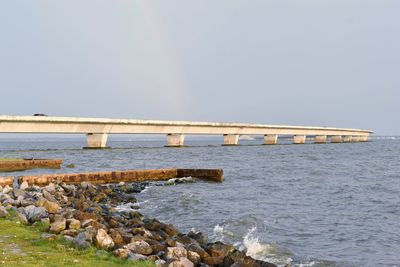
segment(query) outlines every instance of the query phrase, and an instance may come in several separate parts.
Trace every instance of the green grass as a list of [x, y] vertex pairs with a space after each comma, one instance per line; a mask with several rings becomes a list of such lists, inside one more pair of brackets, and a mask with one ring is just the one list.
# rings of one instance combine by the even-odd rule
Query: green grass
[[4, 219], [0, 219], [0, 266], [16, 266], [20, 267], [43, 266], [82, 266], [86, 267], [109, 266], [124, 266], [147, 267], [151, 267], [155, 266], [153, 262], [147, 261], [136, 262], [124, 260], [114, 257], [109, 251], [99, 250], [94, 247], [83, 250], [76, 249], [69, 246], [65, 240], [61, 237], [53, 241], [43, 240], [41, 237], [43, 226], [39, 224], [38, 226], [25, 226], [20, 224], [10, 216], [10, 218]]

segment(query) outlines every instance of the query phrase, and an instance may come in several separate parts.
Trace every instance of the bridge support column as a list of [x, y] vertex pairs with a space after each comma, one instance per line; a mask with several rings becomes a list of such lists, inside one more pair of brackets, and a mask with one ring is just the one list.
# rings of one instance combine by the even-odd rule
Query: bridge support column
[[331, 136], [331, 143], [341, 143], [343, 140], [342, 136]]
[[343, 142], [349, 143], [347, 142], [353, 142], [353, 136], [344, 136], [343, 138]]
[[167, 137], [167, 147], [180, 147], [184, 146], [184, 143], [185, 135], [181, 134], [168, 134]]
[[278, 143], [278, 135], [274, 134], [270, 134], [272, 135], [264, 135], [264, 144], [267, 145], [273, 145]]
[[222, 145], [227, 146], [231, 146], [238, 145], [239, 135], [235, 134], [225, 134], [223, 135], [224, 139], [224, 144]]
[[304, 144], [306, 141], [306, 135], [295, 135], [293, 138], [293, 143], [296, 144]]
[[108, 135], [109, 134], [101, 133], [88, 133], [87, 136], [87, 147], [83, 147], [89, 149], [96, 149], [107, 148], [106, 146]]
[[313, 141], [317, 144], [319, 144], [326, 143], [327, 139], [327, 136], [325, 135], [317, 135], [316, 137], [315, 135], [315, 140]]

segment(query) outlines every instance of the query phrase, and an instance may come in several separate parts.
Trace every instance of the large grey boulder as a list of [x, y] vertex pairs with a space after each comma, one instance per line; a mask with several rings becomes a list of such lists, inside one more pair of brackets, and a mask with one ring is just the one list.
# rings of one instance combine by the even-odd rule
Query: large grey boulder
[[130, 253], [129, 256], [128, 260], [135, 261], [147, 260], [147, 256], [135, 253]]
[[25, 181], [23, 182], [22, 182], [19, 188], [22, 190], [27, 190], [25, 189], [29, 188], [29, 186], [27, 182]]
[[0, 218], [4, 218], [8, 216], [9, 214], [5, 207], [1, 206], [0, 207]]
[[0, 192], [0, 203], [2, 203], [6, 200], [11, 199], [11, 197], [7, 194], [3, 194], [5, 193]]
[[87, 232], [84, 232], [80, 233], [74, 238], [73, 243], [77, 248], [84, 249], [89, 248], [91, 244], [90, 241], [91, 241], [91, 237]]
[[44, 187], [44, 189], [48, 192], [54, 192], [56, 191], [56, 187], [54, 183], [51, 183]]
[[2, 193], [4, 194], [8, 194], [12, 191], [14, 190], [9, 186], [7, 185], [3, 188]]
[[39, 221], [44, 218], [48, 217], [48, 213], [46, 212], [45, 208], [41, 207], [37, 207], [33, 205], [31, 205], [23, 208], [19, 208], [18, 211], [25, 215], [28, 221], [31, 223], [38, 221]]
[[145, 255], [149, 255], [152, 254], [153, 250], [149, 244], [146, 241], [141, 240], [135, 241], [134, 241], [125, 246], [133, 252], [137, 254]]

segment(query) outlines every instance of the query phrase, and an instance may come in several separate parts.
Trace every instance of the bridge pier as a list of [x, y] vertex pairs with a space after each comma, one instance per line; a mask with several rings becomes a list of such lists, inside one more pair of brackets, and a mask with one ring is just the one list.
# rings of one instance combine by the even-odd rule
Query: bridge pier
[[353, 136], [344, 136], [343, 138], [343, 142], [347, 143], [352, 142], [353, 142]]
[[184, 145], [184, 143], [185, 135], [181, 134], [168, 134], [167, 137], [167, 147], [183, 147]]
[[264, 144], [267, 145], [274, 145], [278, 143], [278, 135], [274, 134], [270, 134], [272, 135], [264, 135]]
[[306, 135], [294, 135], [293, 139], [293, 143], [296, 144], [304, 144], [306, 141]]
[[22, 133], [87, 134], [87, 148], [105, 148], [107, 144], [107, 134], [160, 134], [167, 135], [167, 146], [184, 146], [184, 135], [224, 135], [224, 145], [238, 145], [240, 135], [251, 135], [264, 136], [264, 144], [277, 144], [279, 137], [286, 136], [294, 137], [293, 144], [305, 144], [307, 136], [316, 136], [315, 142], [318, 143], [326, 142], [326, 136], [329, 136], [332, 143], [339, 142], [343, 142], [343, 139], [346, 135], [345, 142], [364, 142], [368, 141], [368, 136], [374, 132], [368, 130], [343, 128], [278, 125], [235, 123], [211, 122], [175, 121], [145, 120], [89, 118], [51, 117], [43, 116], [14, 116], [0, 115], [0, 133]]
[[222, 145], [227, 146], [233, 146], [238, 145], [239, 137], [239, 135], [237, 134], [224, 134], [223, 136], [224, 140], [224, 144]]
[[343, 137], [339, 135], [337, 136], [331, 136], [331, 143], [341, 143], [343, 141]]
[[327, 139], [327, 136], [325, 135], [318, 135], [316, 136], [315, 137], [314, 142], [317, 144], [321, 144], [326, 143]]
[[101, 133], [87, 133], [87, 147], [83, 147], [89, 149], [98, 149], [107, 148], [106, 146], [108, 135], [109, 134]]

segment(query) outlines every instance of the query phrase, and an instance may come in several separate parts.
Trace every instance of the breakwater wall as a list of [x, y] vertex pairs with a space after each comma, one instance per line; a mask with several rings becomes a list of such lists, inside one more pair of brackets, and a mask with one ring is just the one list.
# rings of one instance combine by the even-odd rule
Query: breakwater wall
[[9, 176], [5, 177], [0, 177], [0, 186], [3, 187], [8, 186], [12, 187], [13, 186], [14, 178], [15, 177]]
[[[49, 174], [45, 175], [23, 176], [18, 177], [18, 183], [20, 184], [26, 182], [30, 185], [44, 186], [52, 183], [57, 183], [64, 182], [68, 184], [78, 184], [82, 182], [90, 182], [93, 184], [101, 184], [125, 182], [161, 181], [165, 181], [174, 178], [193, 177], [204, 180], [216, 182], [222, 182], [224, 178], [222, 169], [158, 169], [154, 170], [130, 170], [122, 171], [100, 172], [75, 173], [63, 174]], [[15, 177], [0, 177], [0, 185], [5, 186], [7, 185], [12, 186]]]
[[0, 171], [16, 171], [29, 169], [40, 168], [59, 169], [64, 160], [61, 159], [15, 159], [11, 160], [0, 161]]

